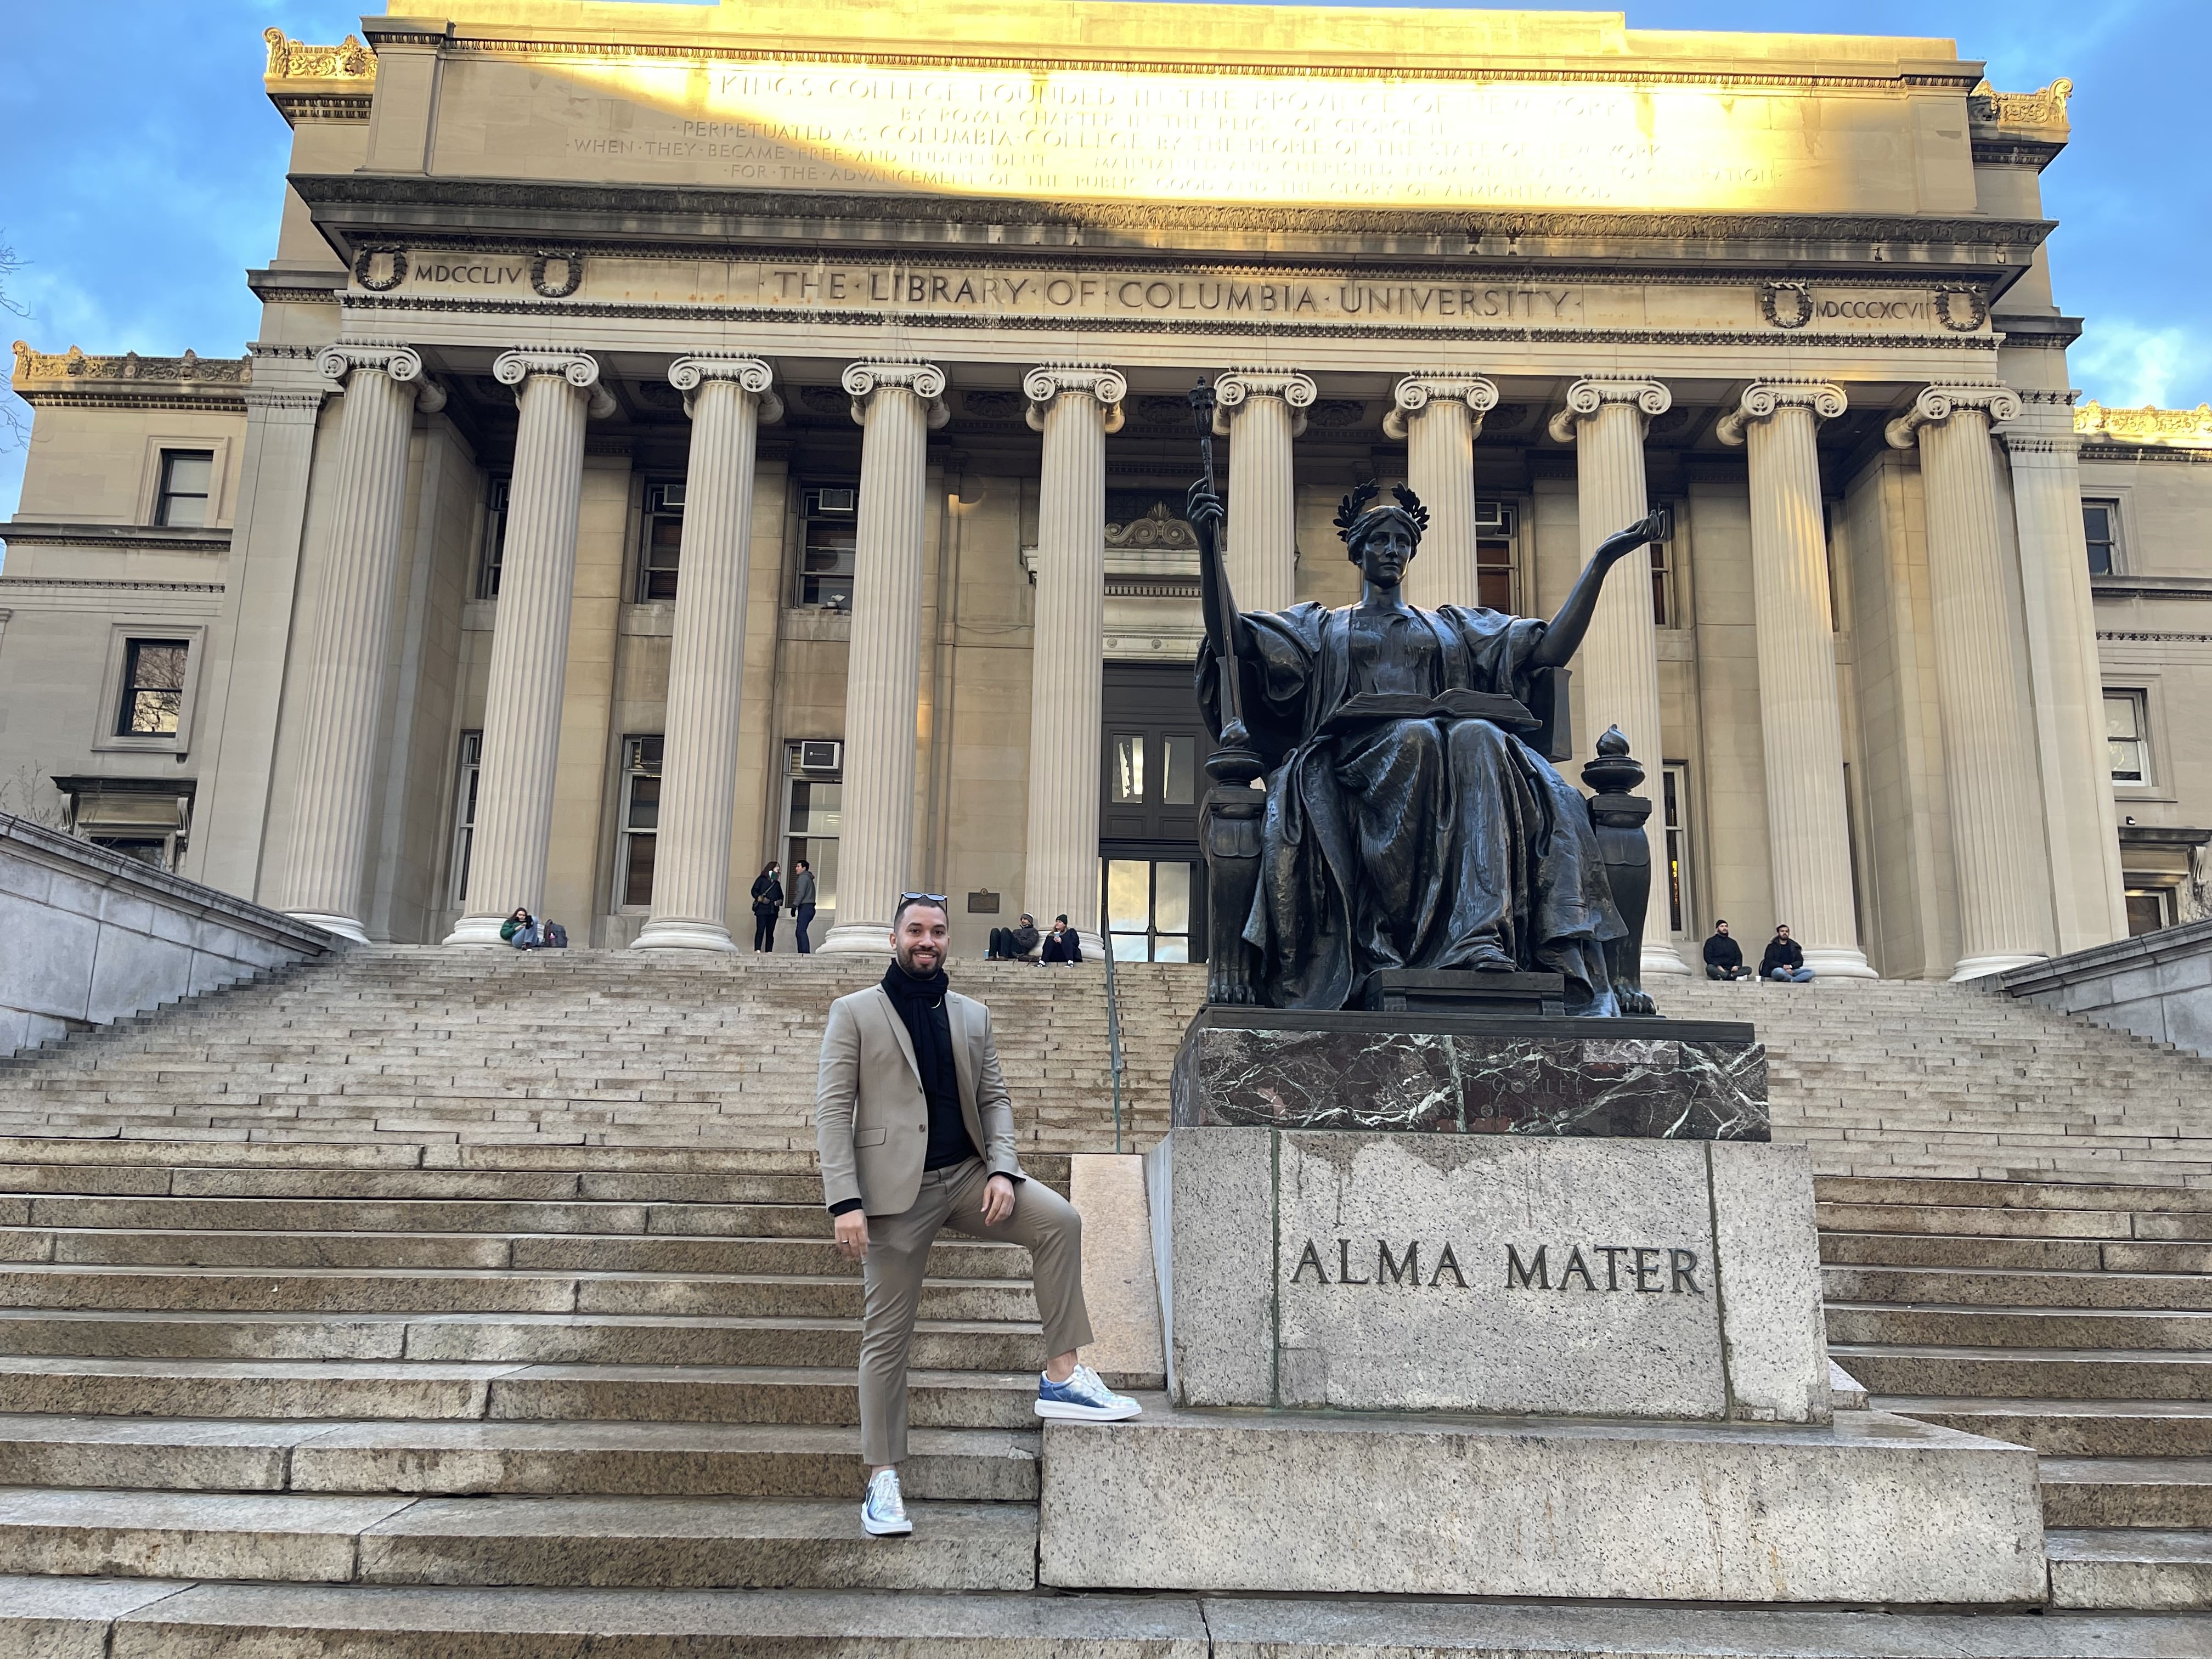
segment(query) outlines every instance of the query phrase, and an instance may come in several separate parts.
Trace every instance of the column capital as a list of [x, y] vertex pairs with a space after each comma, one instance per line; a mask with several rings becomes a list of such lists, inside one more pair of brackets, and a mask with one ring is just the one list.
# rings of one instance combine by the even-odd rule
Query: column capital
[[677, 359], [668, 369], [669, 383], [683, 393], [686, 416], [692, 415], [695, 392], [708, 381], [728, 381], [759, 399], [759, 420], [764, 424], [775, 424], [784, 414], [783, 402], [772, 390], [774, 371], [769, 364], [757, 358], [736, 355], [696, 354]]
[[2017, 390], [2024, 408], [2019, 415], [2007, 421], [1996, 434], [2012, 456], [2049, 455], [2078, 456], [2082, 441], [2075, 427], [2073, 406], [2080, 393], [2070, 388]]
[[1724, 445], [1741, 447], [1746, 441], [1748, 423], [1770, 419], [1783, 407], [1808, 408], [1818, 421], [1839, 416], [1848, 406], [1848, 396], [1839, 386], [1822, 381], [1773, 380], [1753, 383], [1742, 392], [1737, 408], [1723, 415], [1716, 425], [1715, 436]]
[[1496, 384], [1484, 377], [1473, 375], [1415, 376], [1402, 378], [1393, 389], [1394, 407], [1386, 414], [1382, 423], [1385, 434], [1397, 441], [1406, 441], [1408, 418], [1425, 409], [1431, 401], [1451, 401], [1463, 403], [1468, 410], [1472, 431], [1479, 435], [1484, 415], [1497, 406], [1500, 398]]
[[1572, 443], [1580, 422], [1595, 416], [1607, 404], [1633, 405], [1644, 422], [1668, 410], [1672, 405], [1672, 392], [1663, 384], [1650, 379], [1583, 380], [1573, 382], [1565, 394], [1565, 407], [1551, 419], [1547, 429], [1555, 442]]
[[1216, 404], [1212, 427], [1217, 436], [1230, 436], [1233, 416], [1253, 398], [1272, 398], [1282, 400], [1292, 412], [1292, 437], [1302, 435], [1306, 423], [1303, 411], [1312, 406], [1318, 398], [1318, 386], [1309, 375], [1296, 370], [1256, 369], [1233, 369], [1220, 375], [1215, 382]]
[[543, 377], [560, 378], [577, 391], [592, 393], [586, 413], [592, 418], [604, 418], [615, 413], [618, 405], [600, 382], [600, 367], [597, 359], [588, 354], [547, 349], [513, 349], [499, 356], [493, 364], [493, 377], [502, 385], [520, 388], [529, 379]]
[[1923, 387], [1916, 398], [1911, 412], [1889, 422], [1884, 431], [1889, 446], [1902, 450], [1915, 448], [1922, 428], [1943, 424], [1960, 410], [1980, 410], [1993, 422], [2013, 419], [2021, 412], [2022, 404], [2018, 393], [2001, 383], [1934, 384]]
[[949, 422], [950, 410], [943, 398], [948, 382], [942, 368], [933, 364], [908, 362], [860, 361], [848, 365], [842, 375], [842, 386], [851, 399], [851, 416], [856, 424], [865, 424], [866, 408], [879, 390], [899, 387], [911, 392], [924, 404], [928, 428], [937, 430]]
[[1032, 430], [1043, 431], [1045, 410], [1061, 396], [1089, 394], [1104, 413], [1103, 431], [1109, 434], [1120, 431], [1123, 424], [1122, 400], [1128, 395], [1126, 379], [1117, 369], [1093, 365], [1044, 365], [1030, 370], [1023, 380], [1023, 391], [1028, 404], [1024, 419]]
[[397, 385], [414, 386], [417, 409], [426, 414], [434, 414], [443, 408], [447, 400], [444, 390], [425, 377], [424, 365], [419, 354], [413, 347], [389, 343], [365, 342], [339, 342], [324, 348], [316, 357], [316, 369], [325, 379], [343, 386], [355, 371], [365, 369], [383, 373]]

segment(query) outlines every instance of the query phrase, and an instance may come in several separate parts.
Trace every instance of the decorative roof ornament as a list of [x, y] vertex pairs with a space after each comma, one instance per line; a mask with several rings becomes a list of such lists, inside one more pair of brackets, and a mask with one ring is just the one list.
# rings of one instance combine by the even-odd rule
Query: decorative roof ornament
[[2018, 128], [2067, 130], [2070, 125], [2067, 106], [2075, 88], [2072, 80], [2060, 77], [2039, 91], [2029, 93], [1999, 93], [1985, 78], [1968, 97], [1971, 118], [1982, 124]]
[[374, 82], [378, 64], [374, 53], [355, 35], [348, 34], [341, 44], [334, 46], [316, 45], [289, 39], [281, 27], [271, 27], [263, 33], [269, 56], [264, 78], [272, 81], [301, 80], [349, 80]]
[[2093, 400], [2073, 410], [2075, 432], [2080, 436], [2102, 438], [2109, 441], [2191, 447], [2212, 447], [2212, 403], [2202, 404], [2193, 410], [2172, 410], [2147, 406], [2138, 409], [2109, 409]]

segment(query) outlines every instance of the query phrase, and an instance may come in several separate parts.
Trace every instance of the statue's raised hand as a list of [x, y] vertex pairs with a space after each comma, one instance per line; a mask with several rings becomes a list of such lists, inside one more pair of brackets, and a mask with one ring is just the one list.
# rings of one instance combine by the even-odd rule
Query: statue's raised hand
[[1665, 508], [1656, 508], [1633, 525], [1606, 538], [1594, 552], [1590, 562], [1601, 568], [1607, 568], [1623, 557], [1649, 544], [1671, 539], [1671, 526]]
[[1188, 495], [1187, 514], [1189, 522], [1202, 533], [1209, 532], [1218, 538], [1225, 524], [1225, 508], [1208, 479], [1201, 478], [1192, 484]]

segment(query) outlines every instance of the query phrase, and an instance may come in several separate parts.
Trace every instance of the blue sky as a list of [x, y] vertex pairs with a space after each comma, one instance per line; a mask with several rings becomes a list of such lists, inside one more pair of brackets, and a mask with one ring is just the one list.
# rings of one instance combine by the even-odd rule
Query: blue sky
[[[66, 7], [0, 3], [0, 125], [10, 136], [10, 158], [0, 179], [0, 240], [25, 262], [9, 292], [31, 314], [3, 321], [40, 349], [237, 356], [254, 332], [258, 309], [241, 277], [272, 252], [289, 132], [261, 94], [262, 30], [274, 23], [295, 37], [331, 42], [357, 28], [362, 7], [324, 0], [81, 0]], [[2203, 298], [2212, 257], [2212, 169], [2203, 161], [2206, 70], [2212, 68], [2212, 0], [1632, 0], [1626, 8], [1632, 27], [1952, 35], [2005, 90], [2033, 90], [2063, 75], [2075, 81], [2071, 147], [2045, 175], [2045, 212], [2064, 222], [2051, 246], [2060, 305], [2089, 322], [2071, 357], [2075, 384], [2106, 404], [2193, 405], [2212, 398], [2212, 303]], [[14, 512], [24, 455], [0, 452], [0, 519]], [[1528, 9], [1590, 9], [1574, 6], [1523, 0]]]

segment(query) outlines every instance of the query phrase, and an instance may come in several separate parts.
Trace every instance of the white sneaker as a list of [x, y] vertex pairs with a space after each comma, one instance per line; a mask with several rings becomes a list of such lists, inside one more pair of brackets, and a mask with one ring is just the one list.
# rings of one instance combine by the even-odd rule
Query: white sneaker
[[1109, 1422], [1126, 1420], [1141, 1414], [1141, 1406], [1133, 1399], [1110, 1392], [1093, 1369], [1079, 1364], [1068, 1381], [1056, 1383], [1042, 1373], [1035, 1412], [1037, 1418], [1060, 1420]]
[[876, 1536], [902, 1535], [913, 1533], [913, 1525], [905, 1510], [898, 1477], [895, 1468], [884, 1468], [876, 1473], [869, 1481], [861, 1508], [861, 1522], [865, 1533]]

